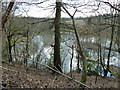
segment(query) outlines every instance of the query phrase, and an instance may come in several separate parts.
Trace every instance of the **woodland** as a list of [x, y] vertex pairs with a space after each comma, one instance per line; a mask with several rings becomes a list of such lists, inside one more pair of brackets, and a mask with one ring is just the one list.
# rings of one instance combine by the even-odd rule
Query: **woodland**
[[[13, 1], [12, 0], [6, 1], [2, 0], [4, 1], [0, 1], [0, 18], [1, 24], [0, 35], [0, 88], [4, 90], [9, 89], [14, 89], [16, 90], [20, 88], [36, 89], [41, 88], [47, 89], [49, 88], [54, 90], [56, 88], [63, 89], [98, 89], [96, 88], [115, 90], [120, 88], [120, 4], [119, 0], [88, 0], [84, 1], [80, 0], [53, 0], [55, 1], [47, 0], [38, 0], [36, 1], [32, 0], [18, 2], [17, 0]], [[34, 13], [29, 14], [32, 10], [31, 10], [34, 6]], [[49, 11], [45, 15], [43, 14], [47, 11]]]

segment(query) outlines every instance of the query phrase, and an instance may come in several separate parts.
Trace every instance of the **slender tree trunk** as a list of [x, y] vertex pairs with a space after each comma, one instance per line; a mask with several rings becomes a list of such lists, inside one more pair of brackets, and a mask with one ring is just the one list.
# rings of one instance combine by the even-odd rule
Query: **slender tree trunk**
[[83, 53], [79, 39], [78, 35], [75, 24], [74, 18], [72, 18], [73, 25], [75, 32], [76, 37], [79, 49], [79, 51], [78, 51], [81, 56], [81, 58], [83, 61], [82, 71], [82, 75], [81, 82], [86, 83], [87, 77], [87, 61]]
[[62, 72], [61, 65], [60, 51], [60, 28], [61, 14], [61, 4], [60, 0], [56, 0], [56, 9], [55, 22], [55, 39], [54, 52], [54, 66], [61, 72]]
[[16, 62], [18, 61], [16, 55], [16, 47], [15, 36], [14, 39], [14, 46], [13, 46], [15, 58]]
[[106, 71], [104, 75], [107, 76], [108, 70], [109, 72], [109, 68], [110, 56], [112, 47], [113, 39], [114, 27], [114, 25], [112, 25], [112, 31], [111, 36], [111, 40], [109, 48], [108, 58]]
[[104, 47], [103, 56], [102, 61], [104, 65], [105, 63], [105, 49]]
[[101, 41], [100, 44], [100, 51], [99, 49], [100, 53], [100, 65], [101, 63], [100, 70], [100, 75], [102, 75], [102, 67], [104, 71], [104, 75], [106, 73], [106, 69], [104, 63], [103, 65], [103, 61], [102, 58], [103, 60], [102, 54], [102, 50]]
[[[100, 51], [99, 49], [100, 53], [100, 58], [101, 66], [102, 66], [104, 67], [102, 60], [102, 53], [101, 42], [100, 43]], [[102, 75], [101, 71], [101, 67], [100, 66], [100, 75]]]
[[80, 73], [81, 71], [79, 64], [80, 64], [80, 56], [78, 52], [78, 56], [77, 60], [78, 58], [77, 67], [77, 72]]
[[[27, 40], [26, 47], [25, 60], [25, 64], [27, 68], [27, 65], [28, 61], [27, 63], [28, 59], [27, 61], [28, 57], [28, 46], [29, 40], [28, 42], [29, 36], [29, 30], [27, 30]], [[28, 29], [29, 29], [29, 28], [28, 27]]]
[[[120, 11], [118, 14], [118, 26], [119, 24], [118, 29], [118, 34], [117, 32], [118, 38], [118, 51], [120, 55]], [[120, 8], [120, 3], [119, 5], [119, 10]]]
[[41, 52], [37, 55], [36, 60], [37, 63], [36, 64], [36, 69], [38, 69], [38, 65], [41, 54]]
[[[81, 57], [81, 60], [83, 60], [82, 73], [81, 81], [82, 83], [86, 83], [87, 77], [87, 60], [84, 55], [83, 52], [79, 39], [79, 38], [76, 27], [74, 19], [74, 16], [77, 11], [77, 9], [74, 13], [73, 16], [69, 13], [65, 7], [63, 5], [63, 8], [66, 12], [71, 18], [72, 20], [73, 26], [75, 33], [77, 41], [77, 42], [79, 49], [78, 51]], [[81, 86], [80, 85], [80, 87], [81, 87]]]
[[39, 58], [37, 58], [37, 62], [35, 67], [36, 67], [37, 70], [38, 68]]
[[[72, 71], [72, 63], [74, 55], [74, 48], [72, 44], [72, 55], [70, 65], [70, 74]], [[72, 77], [72, 74], [71, 75]]]
[[34, 54], [33, 55], [33, 60], [32, 58], [33, 62], [33, 64], [32, 62], [34, 68], [35, 66]]
[[[98, 56], [97, 65], [98, 63], [97, 68], [97, 73], [99, 74], [98, 70], [99, 66], [99, 46], [98, 48]], [[97, 76], [96, 74], [95, 83], [96, 85], [97, 82]]]
[[9, 62], [12, 62], [12, 51], [11, 53], [12, 48], [11, 44], [11, 40], [10, 36], [7, 36], [8, 41], [8, 45], [9, 57]]
[[[118, 35], [118, 51], [120, 55], [120, 26], [119, 24]], [[120, 20], [120, 19], [119, 18], [119, 20]]]

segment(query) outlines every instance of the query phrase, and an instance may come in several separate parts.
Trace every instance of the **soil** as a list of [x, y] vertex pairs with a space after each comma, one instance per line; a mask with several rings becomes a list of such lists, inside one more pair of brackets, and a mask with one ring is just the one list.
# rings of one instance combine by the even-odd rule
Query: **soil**
[[[61, 75], [51, 73], [53, 72], [47, 69], [41, 70], [40, 68], [39, 70], [34, 68], [27, 68], [22, 65], [18, 64], [13, 64], [3, 63], [2, 66], [2, 87], [5, 88], [79, 88], [79, 84], [68, 79]], [[95, 83], [96, 76], [87, 76], [87, 80], [86, 85], [87, 85], [92, 88], [118, 88], [119, 84], [118, 86], [118, 79], [109, 77], [105, 77], [99, 76], [97, 78], [97, 82]], [[72, 78], [76, 79], [76, 80], [80, 81], [81, 77], [81, 74], [80, 74], [76, 72], [72, 72]], [[65, 75], [71, 76], [70, 72]]]

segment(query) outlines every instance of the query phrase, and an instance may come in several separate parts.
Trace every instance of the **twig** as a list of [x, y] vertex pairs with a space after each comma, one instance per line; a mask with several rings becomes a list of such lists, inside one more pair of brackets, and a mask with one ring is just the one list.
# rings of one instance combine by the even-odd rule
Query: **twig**
[[[45, 67], [48, 68], [53, 71], [69, 79], [77, 83], [90, 89], [92, 88], [87, 85], [82, 83], [81, 82], [74, 79], [69, 76], [65, 75], [66, 74], [59, 72], [61, 71], [56, 70], [49, 66], [44, 64], [40, 64], [39, 62], [33, 61], [36, 63], [37, 63]], [[32, 60], [28, 60], [31, 61], [33, 62]], [[21, 57], [23, 58], [24, 58], [26, 57]], [[20, 57], [22, 56], [18, 56]], [[16, 54], [16, 56], [17, 56], [17, 55]]]
[[75, 82], [84, 86], [91, 89], [90, 87], [74, 79], [62, 73], [61, 72], [54, 69], [49, 66], [44, 64], [39, 64], [42, 65], [52, 70], [53, 71], [54, 71], [67, 78], [74, 81]]

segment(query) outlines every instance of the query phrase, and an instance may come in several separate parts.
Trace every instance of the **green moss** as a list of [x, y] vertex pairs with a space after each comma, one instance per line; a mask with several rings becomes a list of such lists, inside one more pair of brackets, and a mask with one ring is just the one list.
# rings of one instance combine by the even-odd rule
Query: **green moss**
[[110, 66], [110, 70], [112, 73], [114, 77], [115, 75], [115, 78], [120, 78], [120, 68], [112, 65]]
[[65, 30], [60, 30], [63, 31], [70, 32], [74, 32], [74, 30], [70, 29], [63, 29]]

